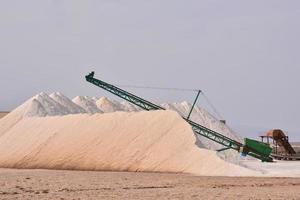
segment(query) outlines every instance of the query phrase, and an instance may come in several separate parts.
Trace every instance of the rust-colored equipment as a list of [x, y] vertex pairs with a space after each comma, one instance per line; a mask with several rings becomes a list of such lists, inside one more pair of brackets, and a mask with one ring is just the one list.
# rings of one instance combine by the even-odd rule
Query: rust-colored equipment
[[273, 153], [281, 155], [293, 155], [297, 153], [295, 151], [289, 142], [289, 140], [288, 136], [286, 136], [282, 130], [278, 129], [274, 129], [265, 133], [265, 135], [261, 136], [260, 136], [262, 140], [263, 143], [265, 138], [267, 139], [267, 143], [270, 144], [270, 138], [273, 142], [274, 148], [273, 150]]

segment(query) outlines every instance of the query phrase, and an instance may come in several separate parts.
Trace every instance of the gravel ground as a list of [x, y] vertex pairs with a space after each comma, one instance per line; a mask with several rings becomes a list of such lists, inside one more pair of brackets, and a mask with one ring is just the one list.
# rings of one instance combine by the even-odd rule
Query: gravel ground
[[30, 170], [0, 169], [0, 199], [296, 199], [300, 199], [300, 178], [264, 178], [242, 177], [200, 177], [183, 174], [151, 173], [115, 172], [66, 171], [48, 170]]

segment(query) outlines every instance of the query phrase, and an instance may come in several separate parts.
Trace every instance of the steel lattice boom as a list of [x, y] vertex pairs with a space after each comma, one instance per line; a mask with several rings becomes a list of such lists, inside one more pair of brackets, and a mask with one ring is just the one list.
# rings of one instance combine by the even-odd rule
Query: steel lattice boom
[[[272, 158], [267, 155], [260, 153], [253, 148], [250, 148], [237, 141], [234, 140], [214, 131], [184, 117], [181, 117], [185, 120], [190, 124], [194, 132], [213, 141], [227, 147], [222, 150], [233, 149], [239, 152], [242, 152], [249, 155], [262, 160], [263, 161], [272, 161]], [[105, 82], [101, 80], [94, 78], [94, 71], [85, 77], [87, 81], [125, 100], [143, 109], [148, 111], [153, 110], [165, 110], [165, 108], [159, 106], [137, 96], [119, 88], [111, 84]]]

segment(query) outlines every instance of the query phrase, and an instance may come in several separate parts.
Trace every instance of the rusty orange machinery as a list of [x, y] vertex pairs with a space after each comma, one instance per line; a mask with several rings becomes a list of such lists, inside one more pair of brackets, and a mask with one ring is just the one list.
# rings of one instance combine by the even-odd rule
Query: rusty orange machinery
[[288, 155], [293, 155], [297, 153], [295, 151], [289, 142], [289, 140], [288, 136], [286, 136], [282, 130], [278, 129], [274, 129], [265, 133], [265, 135], [261, 136], [262, 142], [265, 142], [264, 139], [268, 140], [266, 141], [269, 145], [272, 141], [274, 146], [273, 150], [273, 153], [277, 154]]

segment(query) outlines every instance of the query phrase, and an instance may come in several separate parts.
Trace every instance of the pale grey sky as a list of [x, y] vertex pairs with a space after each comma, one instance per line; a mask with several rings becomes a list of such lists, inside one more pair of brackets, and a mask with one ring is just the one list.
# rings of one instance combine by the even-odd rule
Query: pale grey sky
[[[253, 0], [249, 1], [231, 0], [186, 0], [76, 0], [0, 0], [0, 79], [1, 91], [0, 110], [11, 110], [28, 98], [41, 91], [59, 91], [70, 97], [78, 95], [103, 96], [108, 94], [85, 82], [83, 76], [94, 69], [98, 77], [109, 82], [122, 84], [170, 87], [201, 88], [231, 125], [243, 125], [270, 128], [282, 128], [291, 132], [291, 136], [300, 140], [300, 105], [300, 94], [298, 90], [300, 83], [300, 0]], [[190, 98], [195, 94], [176, 94], [147, 92], [133, 91], [153, 101], [175, 101]]]

